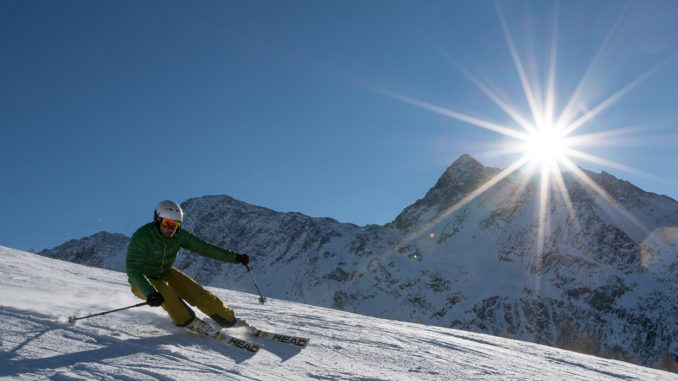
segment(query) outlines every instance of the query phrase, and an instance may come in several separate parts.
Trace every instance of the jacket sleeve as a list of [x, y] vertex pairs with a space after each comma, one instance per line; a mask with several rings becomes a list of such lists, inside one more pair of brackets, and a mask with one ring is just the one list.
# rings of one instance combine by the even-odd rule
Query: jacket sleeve
[[212, 258], [221, 261], [231, 263], [237, 263], [236, 257], [239, 253], [225, 249], [209, 243], [197, 237], [188, 231], [184, 231], [186, 236], [182, 244], [182, 247], [190, 251], [206, 257]]
[[129, 244], [126, 257], [126, 270], [129, 280], [132, 285], [136, 285], [139, 289], [146, 297], [150, 294], [156, 291], [155, 287], [150, 283], [144, 274], [144, 257], [146, 254], [146, 248], [143, 241], [139, 236], [139, 231], [132, 236]]

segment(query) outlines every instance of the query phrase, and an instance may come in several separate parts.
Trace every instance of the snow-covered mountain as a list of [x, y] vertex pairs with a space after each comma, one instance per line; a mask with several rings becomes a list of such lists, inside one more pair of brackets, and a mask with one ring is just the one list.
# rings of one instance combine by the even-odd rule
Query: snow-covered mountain
[[[646, 192], [605, 172], [599, 174], [583, 171], [592, 181], [589, 185], [572, 173], [563, 173], [562, 183], [568, 190], [562, 193], [554, 182], [548, 195], [542, 196], [539, 179], [516, 172], [502, 178], [502, 170], [484, 166], [466, 154], [453, 163], [424, 197], [408, 207], [389, 225], [362, 227], [325, 218], [313, 218], [297, 213], [283, 213], [244, 203], [227, 196], [207, 196], [183, 201], [186, 228], [208, 241], [253, 256], [252, 268], [266, 296], [375, 316], [468, 330], [580, 350], [649, 365], [654, 364], [661, 353], [678, 354], [678, 202], [667, 197]], [[127, 241], [102, 232], [98, 236], [70, 243], [39, 254], [80, 262], [86, 257], [89, 263], [120, 271]], [[191, 254], [180, 256], [176, 264], [200, 282], [239, 291], [253, 292], [252, 279], [237, 266], [217, 262]]]
[[162, 309], [144, 306], [81, 320], [73, 326], [66, 321], [69, 315], [82, 316], [134, 304], [139, 301], [130, 293], [125, 274], [47, 258], [0, 246], [0, 380], [213, 380], [473, 380], [655, 380], [678, 380], [676, 374], [519, 341], [445, 328], [387, 320], [274, 299], [263, 305], [257, 304], [257, 296], [223, 289], [210, 289], [231, 305], [239, 316], [265, 329], [284, 333], [294, 331], [311, 338], [309, 345], [302, 350], [283, 344], [260, 341], [263, 347], [255, 356], [245, 354], [216, 340], [174, 326]]

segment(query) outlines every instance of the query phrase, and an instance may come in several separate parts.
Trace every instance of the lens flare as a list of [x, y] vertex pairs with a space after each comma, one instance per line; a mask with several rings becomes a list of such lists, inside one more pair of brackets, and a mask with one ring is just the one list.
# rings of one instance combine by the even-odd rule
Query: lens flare
[[676, 253], [675, 249], [678, 244], [678, 228], [662, 228], [656, 229], [650, 233], [644, 241], [640, 245], [639, 252], [641, 264], [645, 270], [654, 271], [665, 271], [670, 268], [670, 264], [675, 262]]
[[[667, 65], [675, 56], [668, 58], [631, 80], [598, 103], [589, 105], [582, 98], [594, 77], [592, 69], [599, 61], [618, 25], [613, 26], [571, 96], [564, 99], [565, 107], [556, 114], [557, 75], [556, 64], [558, 34], [557, 21], [557, 6], [554, 10], [549, 56], [546, 65], [546, 82], [544, 86], [536, 81], [540, 73], [530, 73], [524, 65], [499, 2], [495, 2], [500, 24], [522, 87], [523, 94], [531, 115], [523, 115], [515, 108], [510, 106], [506, 96], [500, 96], [501, 92], [493, 89], [457, 62], [453, 54], [447, 54], [438, 46], [438, 51], [511, 119], [510, 123], [499, 123], [480, 116], [464, 113], [439, 105], [371, 85], [361, 84], [370, 90], [399, 101], [461, 122], [467, 125], [492, 131], [516, 140], [501, 149], [501, 154], [518, 154], [518, 159], [485, 183], [470, 192], [455, 204], [444, 210], [438, 212], [436, 216], [391, 248], [383, 257], [393, 255], [447, 217], [519, 169], [536, 174], [540, 179], [538, 200], [539, 210], [538, 232], [535, 247], [537, 263], [541, 263], [546, 240], [550, 234], [548, 212], [552, 193], [560, 195], [576, 228], [579, 229], [575, 212], [562, 172], [567, 171], [608, 205], [611, 209], [634, 225], [644, 234], [649, 234], [649, 230], [571, 160], [574, 158], [650, 177], [649, 175], [586, 151], [607, 144], [609, 137], [622, 133], [625, 129], [619, 129], [574, 135], [587, 127], [593, 119], [599, 116], [631, 91]], [[649, 260], [650, 253], [641, 253]]]

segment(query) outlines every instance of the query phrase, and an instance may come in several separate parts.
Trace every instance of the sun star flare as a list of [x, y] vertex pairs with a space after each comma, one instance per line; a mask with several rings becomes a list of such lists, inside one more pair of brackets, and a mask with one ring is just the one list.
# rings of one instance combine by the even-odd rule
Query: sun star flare
[[621, 98], [664, 66], [667, 62], [662, 62], [600, 102], [589, 107], [582, 98], [583, 90], [591, 79], [588, 70], [570, 98], [564, 99], [567, 106], [557, 112], [556, 61], [557, 26], [554, 25], [548, 62], [546, 86], [529, 80], [539, 76], [525, 69], [499, 4], [495, 3], [502, 28], [531, 115], [523, 115], [516, 109], [509, 106], [509, 102], [459, 63], [450, 55], [444, 54], [448, 60], [470, 80], [483, 93], [509, 116], [509, 123], [496, 122], [481, 116], [471, 115], [425, 101], [368, 85], [370, 90], [417, 107], [445, 116], [475, 127], [490, 130], [515, 140], [499, 150], [504, 154], [517, 154], [517, 159], [497, 175], [472, 191], [458, 202], [440, 213], [428, 223], [394, 246], [393, 253], [419, 236], [428, 232], [433, 226], [464, 206], [506, 177], [520, 169], [538, 176], [540, 184], [538, 195], [538, 232], [535, 247], [537, 263], [541, 262], [547, 237], [550, 233], [549, 204], [561, 200], [565, 204], [574, 224], [578, 226], [575, 210], [562, 172], [567, 171], [581, 184], [590, 190], [616, 210], [618, 214], [644, 231], [648, 230], [587, 174], [571, 160], [575, 158], [631, 172], [639, 172], [634, 169], [601, 157], [600, 153], [592, 151], [606, 144], [606, 138], [618, 132], [612, 130], [574, 135], [575, 131], [581, 130]]

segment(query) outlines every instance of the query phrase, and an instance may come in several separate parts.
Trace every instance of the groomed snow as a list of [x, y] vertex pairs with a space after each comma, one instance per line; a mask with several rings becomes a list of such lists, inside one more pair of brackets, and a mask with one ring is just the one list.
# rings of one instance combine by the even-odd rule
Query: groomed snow
[[264, 305], [257, 304], [258, 296], [221, 289], [211, 289], [234, 309], [238, 315], [261, 328], [281, 333], [292, 332], [311, 337], [310, 346], [300, 351], [287, 345], [262, 342], [265, 347], [254, 356], [248, 356], [211, 338], [199, 336], [172, 325], [162, 309], [145, 306], [79, 321], [73, 326], [66, 321], [69, 315], [81, 316], [139, 303], [131, 293], [124, 273], [98, 269], [46, 258], [0, 246], [0, 379], [109, 380], [215, 380], [219, 379], [246, 380], [472, 380], [678, 380], [678, 375], [611, 360], [607, 360], [529, 343], [455, 330], [381, 319], [279, 300], [271, 299]]

